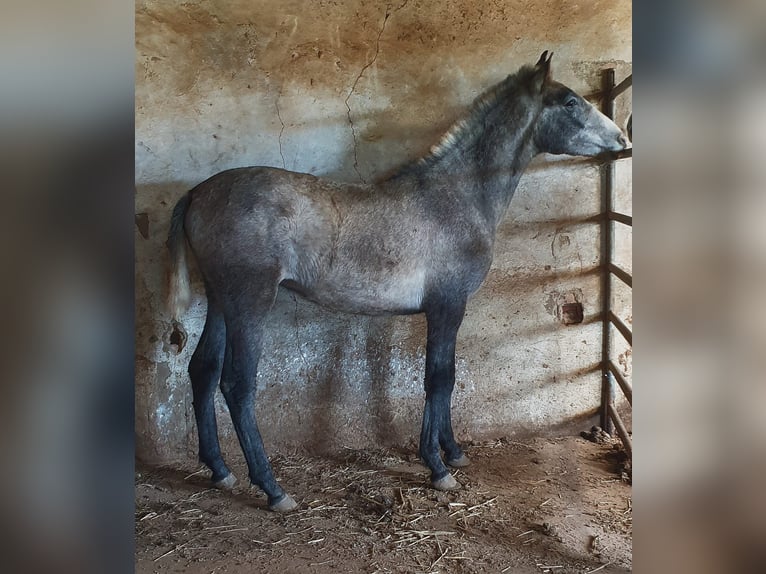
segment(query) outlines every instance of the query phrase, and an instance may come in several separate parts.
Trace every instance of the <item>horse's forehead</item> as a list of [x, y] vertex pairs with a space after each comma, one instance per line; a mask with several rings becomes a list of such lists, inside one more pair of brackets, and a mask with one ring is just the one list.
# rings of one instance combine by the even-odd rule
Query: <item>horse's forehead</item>
[[548, 103], [557, 101], [575, 93], [571, 88], [559, 82], [551, 81], [546, 84], [543, 96], [544, 102]]
[[552, 80], [545, 83], [545, 91], [552, 94], [559, 93], [566, 91], [572, 91], [567, 86], [560, 82]]

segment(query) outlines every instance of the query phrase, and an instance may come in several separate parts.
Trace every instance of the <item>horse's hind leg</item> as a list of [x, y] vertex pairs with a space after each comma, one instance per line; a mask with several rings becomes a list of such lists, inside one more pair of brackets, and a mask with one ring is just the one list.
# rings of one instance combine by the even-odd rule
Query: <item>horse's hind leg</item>
[[226, 350], [221, 381], [221, 388], [229, 409], [237, 435], [248, 465], [250, 480], [267, 494], [269, 509], [283, 512], [293, 510], [298, 505], [277, 483], [266, 454], [257, 424], [254, 405], [257, 369], [262, 346], [262, 335], [264, 319], [274, 302], [278, 285], [278, 278], [266, 284], [263, 276], [248, 278], [247, 291], [238, 293], [227, 299], [225, 314], [226, 318]]
[[222, 312], [213, 297], [209, 295], [207, 318], [200, 340], [189, 364], [189, 372], [193, 393], [193, 403], [199, 441], [199, 459], [212, 470], [212, 480], [217, 487], [227, 489], [232, 487], [236, 480], [223, 461], [218, 440], [214, 401], [214, 394], [222, 371], [225, 347], [225, 326]]

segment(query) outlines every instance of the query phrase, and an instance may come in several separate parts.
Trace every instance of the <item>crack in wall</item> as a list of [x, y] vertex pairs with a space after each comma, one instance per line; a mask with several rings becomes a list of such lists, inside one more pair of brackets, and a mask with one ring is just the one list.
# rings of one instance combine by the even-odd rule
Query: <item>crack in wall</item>
[[[348, 101], [355, 91], [357, 85], [366, 70], [374, 64], [379, 54], [380, 46], [380, 39], [385, 29], [387, 21], [391, 14], [390, 10], [390, 6], [387, 6], [383, 22], [376, 39], [376, 43], [375, 52], [372, 59], [364, 65], [353, 84], [344, 102], [347, 108], [347, 116], [351, 129], [354, 147], [354, 162], [353, 167], [362, 183], [366, 183], [359, 170], [358, 161], [358, 149], [356, 131], [353, 120], [351, 116], [351, 109]], [[407, 2], [404, 2], [397, 11], [405, 6]]]
[[285, 158], [283, 154], [282, 139], [285, 128], [285, 124], [281, 116], [278, 100], [279, 100], [279, 95], [275, 101], [275, 105], [278, 119], [279, 119], [281, 126], [278, 138], [279, 153], [282, 161], [283, 169], [286, 169], [286, 165]]

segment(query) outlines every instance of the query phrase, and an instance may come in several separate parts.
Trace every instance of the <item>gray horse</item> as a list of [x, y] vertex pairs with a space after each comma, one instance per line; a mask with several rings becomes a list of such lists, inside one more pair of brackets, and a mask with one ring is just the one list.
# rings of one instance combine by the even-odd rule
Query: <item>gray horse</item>
[[214, 408], [214, 393], [218, 380], [248, 465], [250, 481], [265, 491], [271, 511], [290, 511], [298, 505], [276, 482], [257, 427], [254, 410], [256, 376], [266, 318], [281, 285], [325, 307], [344, 312], [374, 315], [426, 313], [427, 343], [424, 387], [426, 396], [419, 449], [421, 459], [431, 471], [431, 485], [441, 491], [461, 488], [446, 466], [463, 467], [470, 462], [454, 439], [450, 413], [455, 374], [455, 341], [469, 297], [479, 288], [490, 268], [496, 231], [528, 162], [540, 152], [590, 156], [624, 149], [628, 142], [616, 125], [568, 87], [552, 80], [547, 50], [534, 66], [525, 66], [477, 98], [465, 118], [457, 122], [425, 156], [376, 184], [341, 184], [306, 174], [265, 167], [231, 169], [212, 176], [182, 197], [173, 210], [168, 243], [170, 253], [169, 308], [176, 320], [190, 301], [187, 246], [192, 250], [204, 281], [208, 304], [206, 324], [189, 366], [201, 461], [211, 469], [214, 485], [229, 489], [236, 481], [221, 457]]

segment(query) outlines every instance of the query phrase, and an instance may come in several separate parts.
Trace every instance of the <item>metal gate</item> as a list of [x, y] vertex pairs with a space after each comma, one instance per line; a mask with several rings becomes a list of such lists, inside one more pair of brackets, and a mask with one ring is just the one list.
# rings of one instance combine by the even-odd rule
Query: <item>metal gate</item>
[[[614, 211], [613, 206], [614, 196], [615, 162], [632, 157], [632, 147], [616, 154], [614, 161], [609, 162], [602, 167], [601, 206], [601, 254], [600, 267], [602, 275], [602, 358], [601, 362], [602, 384], [601, 393], [600, 424], [603, 430], [610, 434], [616, 431], [627, 453], [632, 456], [632, 441], [622, 419], [615, 408], [615, 390], [619, 388], [632, 408], [632, 385], [612, 359], [611, 336], [613, 327], [624, 338], [632, 350], [632, 331], [612, 310], [612, 281], [620, 280], [632, 289], [632, 275], [614, 263], [614, 225], [626, 225], [632, 230], [632, 216]], [[615, 69], [604, 69], [601, 97], [602, 110], [609, 118], [614, 119], [616, 98], [632, 86], [632, 74], [615, 86]], [[632, 143], [632, 128], [629, 130]]]

